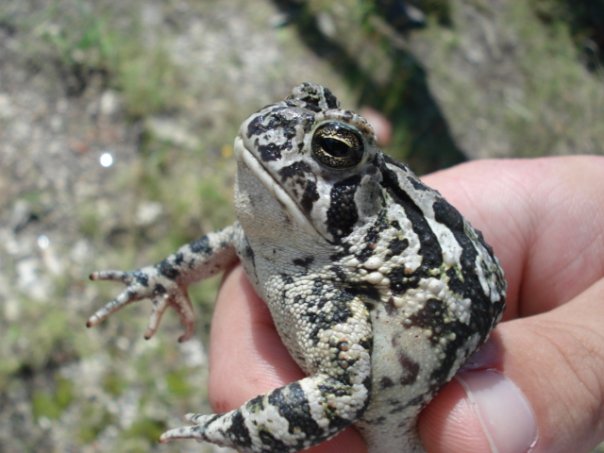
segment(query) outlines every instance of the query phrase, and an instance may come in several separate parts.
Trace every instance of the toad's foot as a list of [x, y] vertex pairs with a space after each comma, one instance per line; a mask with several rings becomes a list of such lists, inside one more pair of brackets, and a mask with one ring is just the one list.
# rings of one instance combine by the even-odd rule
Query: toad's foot
[[144, 299], [150, 299], [152, 303], [152, 310], [147, 328], [144, 335], [145, 339], [150, 339], [156, 332], [165, 310], [169, 307], [174, 308], [178, 313], [185, 332], [177, 340], [181, 342], [188, 340], [194, 332], [194, 313], [185, 287], [180, 285], [174, 280], [161, 275], [157, 267], [151, 266], [128, 272], [111, 270], [93, 272], [90, 276], [90, 280], [102, 280], [123, 282], [127, 287], [115, 298], [107, 303], [93, 314], [87, 321], [87, 327], [93, 327], [124, 307], [134, 302]]
[[95, 326], [115, 312], [135, 301], [146, 299], [152, 300], [152, 311], [144, 337], [150, 339], [157, 330], [163, 314], [168, 307], [173, 307], [178, 313], [185, 332], [179, 338], [180, 342], [188, 340], [194, 333], [194, 315], [187, 291], [188, 285], [195, 281], [202, 280], [225, 270], [235, 262], [237, 258], [233, 244], [240, 233], [240, 226], [236, 223], [219, 231], [211, 233], [181, 247], [175, 252], [153, 266], [148, 266], [129, 272], [110, 270], [93, 272], [90, 276], [90, 280], [104, 280], [122, 282], [126, 287], [120, 294], [97, 311], [88, 319], [87, 327]]
[[208, 440], [204, 435], [204, 427], [212, 421], [212, 419], [218, 418], [216, 414], [210, 415], [206, 415], [192, 413], [184, 415], [186, 420], [191, 423], [196, 423], [193, 425], [171, 429], [161, 435], [159, 442], [166, 443], [172, 440], [181, 439], [195, 439], [201, 441]]
[[162, 443], [177, 439], [193, 439], [233, 448], [241, 452], [260, 453], [274, 451], [289, 453], [300, 451], [330, 438], [348, 426], [358, 418], [366, 406], [368, 391], [364, 384], [344, 382], [325, 375], [315, 375], [292, 383], [250, 400], [239, 408], [224, 414], [187, 414], [186, 419], [195, 425], [181, 427], [169, 430], [159, 438]]

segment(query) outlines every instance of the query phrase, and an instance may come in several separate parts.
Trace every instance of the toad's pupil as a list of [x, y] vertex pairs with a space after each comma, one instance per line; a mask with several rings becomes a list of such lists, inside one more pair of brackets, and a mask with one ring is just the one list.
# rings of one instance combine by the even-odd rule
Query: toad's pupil
[[339, 158], [340, 157], [344, 157], [350, 152], [351, 148], [349, 144], [338, 139], [328, 137], [324, 137], [321, 141], [321, 146], [323, 150], [333, 157]]

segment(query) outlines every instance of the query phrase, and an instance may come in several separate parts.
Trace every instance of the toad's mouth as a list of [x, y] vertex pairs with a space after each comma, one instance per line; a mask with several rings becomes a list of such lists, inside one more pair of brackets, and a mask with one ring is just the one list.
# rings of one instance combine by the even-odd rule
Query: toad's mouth
[[243, 139], [238, 135], [235, 140], [234, 147], [234, 152], [238, 165], [245, 165], [269, 191], [286, 211], [296, 225], [303, 231], [310, 234], [322, 236], [298, 205], [292, 197], [279, 183], [253, 152], [248, 149], [245, 144]]

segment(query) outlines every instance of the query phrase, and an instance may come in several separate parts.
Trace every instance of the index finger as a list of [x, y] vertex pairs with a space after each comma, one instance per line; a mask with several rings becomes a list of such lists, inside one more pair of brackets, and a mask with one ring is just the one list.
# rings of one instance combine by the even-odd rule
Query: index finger
[[482, 231], [487, 242], [492, 245], [503, 266], [508, 282], [508, 303], [506, 319], [531, 315], [550, 310], [572, 299], [604, 275], [604, 160], [601, 156], [571, 156], [539, 159], [475, 161], [427, 176], [424, 181], [438, 190], [477, 228]]

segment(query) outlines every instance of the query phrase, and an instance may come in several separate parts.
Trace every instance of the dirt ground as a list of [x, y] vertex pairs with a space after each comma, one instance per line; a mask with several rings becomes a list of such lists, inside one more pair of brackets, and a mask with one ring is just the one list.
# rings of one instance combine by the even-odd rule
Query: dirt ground
[[382, 113], [393, 128], [392, 152], [427, 171], [473, 158], [604, 152], [604, 88], [602, 72], [587, 70], [568, 34], [542, 26], [524, 9], [496, 1], [481, 7], [451, 0], [448, 26], [426, 13], [424, 28], [400, 33], [381, 18], [356, 11], [354, 3], [301, 11], [305, 2], [152, 0], [148, 2], [11, 0], [0, 4], [0, 358], [0, 452], [223, 451], [191, 442], [160, 447], [156, 438], [166, 428], [182, 424], [182, 413], [208, 410], [206, 341], [216, 281], [202, 285], [192, 293], [200, 319], [196, 338], [182, 345], [176, 342], [180, 329], [176, 317], [168, 313], [156, 338], [143, 341], [148, 306], [131, 307], [95, 329], [85, 329], [86, 318], [118, 290], [114, 285], [88, 282], [87, 275], [96, 268], [129, 268], [158, 260], [179, 245], [234, 219], [230, 203], [233, 182], [232, 141], [240, 122], [251, 112], [286, 95], [296, 83], [309, 79], [331, 87], [348, 107], [370, 106]]

